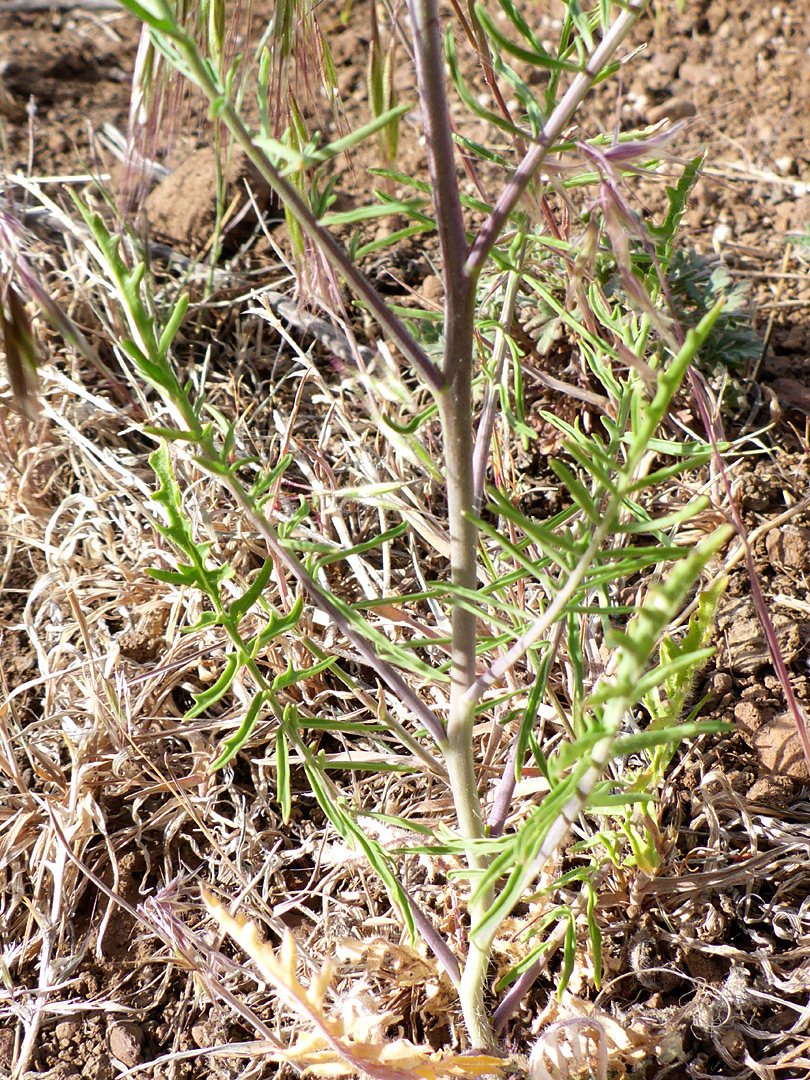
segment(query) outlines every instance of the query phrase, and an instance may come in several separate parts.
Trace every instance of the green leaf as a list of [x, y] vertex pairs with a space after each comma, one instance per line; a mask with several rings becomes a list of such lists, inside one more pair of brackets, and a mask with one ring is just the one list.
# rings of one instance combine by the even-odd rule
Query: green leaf
[[196, 622], [181, 629], [181, 633], [188, 634], [196, 632], [218, 625], [222, 625], [222, 618], [220, 613], [213, 611], [203, 611]]
[[[304, 759], [304, 766], [312, 789], [322, 810], [342, 838], [355, 850], [360, 850], [382, 881], [391, 898], [401, 910], [412, 940], [416, 939], [416, 928], [408, 897], [390, 868], [390, 856], [382, 846], [368, 836], [358, 825], [350, 814], [345, 799], [336, 795], [335, 790], [324, 774], [322, 764], [305, 744], [296, 738], [296, 744]], [[291, 705], [289, 710], [285, 709], [285, 728], [289, 731], [295, 711]]]
[[704, 496], [699, 496], [672, 513], [653, 519], [640, 518], [639, 520], [616, 524], [616, 532], [632, 535], [637, 534], [669, 531], [673, 526], [680, 524], [704, 510], [711, 505], [710, 500]]
[[304, 601], [303, 596], [299, 596], [290, 612], [286, 615], [282, 616], [274, 611], [271, 614], [269, 623], [256, 637], [251, 644], [250, 651], [252, 657], [256, 657], [267, 645], [272, 640], [291, 630], [297, 625], [303, 611]]
[[229, 617], [238, 622], [252, 608], [264, 591], [272, 575], [274, 564], [272, 557], [268, 556], [259, 572], [255, 575], [254, 579], [249, 587], [242, 596], [233, 602], [228, 609]]
[[594, 974], [594, 984], [598, 991], [602, 985], [602, 934], [601, 929], [595, 917], [595, 913], [597, 901], [597, 894], [590, 882], [586, 881], [584, 886], [588, 893], [588, 897], [586, 909], [586, 918], [591, 945], [592, 959]]
[[409, 526], [407, 522], [402, 522], [368, 541], [330, 553], [316, 560], [315, 569], [318, 570], [325, 566], [338, 561], [342, 561], [347, 558], [380, 547], [396, 539], [408, 530]]
[[144, 432], [155, 437], [165, 440], [168, 442], [179, 441], [192, 442], [197, 443], [199, 440], [199, 432], [148, 425], [143, 428]]
[[666, 191], [669, 201], [669, 207], [667, 215], [661, 226], [648, 225], [649, 232], [657, 241], [656, 252], [666, 271], [669, 266], [674, 244], [683, 215], [687, 208], [692, 192], [700, 177], [706, 154], [705, 151], [686, 163], [676, 187], [667, 187]]
[[615, 757], [624, 757], [661, 746], [678, 743], [685, 739], [695, 738], [701, 735], [733, 730], [734, 725], [721, 721], [690, 721], [670, 727], [651, 729], [618, 738], [615, 744]]
[[288, 742], [284, 731], [281, 727], [276, 735], [276, 777], [278, 798], [282, 811], [282, 820], [285, 825], [289, 825], [291, 814], [291, 792], [289, 750]]
[[460, 70], [455, 50], [455, 45], [449, 29], [445, 37], [445, 55], [452, 80], [457, 92], [470, 112], [497, 128], [504, 131], [524, 141], [530, 136], [529, 132], [518, 127], [499, 114], [485, 108], [479, 104], [477, 98], [467, 87]]
[[147, 574], [155, 580], [169, 584], [193, 587], [197, 582], [197, 574], [195, 568], [186, 565], [177, 571], [167, 571], [151, 568], [147, 568]]
[[309, 158], [299, 150], [277, 139], [261, 134], [253, 137], [254, 144], [275, 163], [286, 161], [293, 171], [303, 171], [310, 166], [323, 160], [316, 156]]
[[600, 521], [600, 514], [589, 493], [585, 487], [561, 461], [549, 458], [548, 464], [561, 481], [572, 499], [594, 525]]
[[403, 104], [386, 111], [366, 124], [352, 131], [344, 137], [322, 147], [318, 147], [308, 144], [303, 151], [296, 150], [274, 138], [269, 138], [262, 134], [254, 137], [253, 143], [270, 157], [289, 162], [287, 168], [283, 171], [283, 175], [293, 172], [300, 172], [325, 162], [352, 148], [405, 115], [411, 108], [411, 104]]
[[315, 675], [333, 666], [338, 657], [329, 657], [309, 668], [299, 669], [293, 668], [292, 662], [288, 659], [288, 667], [286, 671], [273, 679], [272, 688], [274, 692], [285, 688], [301, 680]]
[[[502, 50], [525, 63], [537, 68], [571, 72], [577, 74], [582, 71], [579, 65], [556, 59], [545, 52], [537, 42], [535, 49], [528, 49], [514, 43], [500, 33], [495, 24], [481, 4], [475, 3], [475, 10], [478, 17], [492, 41]], [[508, 14], [507, 7], [512, 7], [501, 0], [501, 5]], [[527, 26], [521, 16], [521, 22], [528, 32]], [[511, 8], [512, 12], [516, 13], [515, 9]]]
[[178, 37], [178, 28], [175, 22], [169, 5], [160, 0], [147, 0], [143, 4], [133, 0], [121, 0], [121, 5], [138, 19], [159, 33], [172, 37]]
[[371, 136], [385, 128], [391, 123], [400, 119], [408, 113], [412, 108], [411, 104], [406, 103], [394, 107], [382, 113], [366, 124], [356, 129], [341, 139], [335, 141], [325, 148], [325, 152], [331, 157], [351, 149]]
[[189, 306], [190, 298], [188, 294], [183, 294], [179, 298], [165, 327], [160, 337], [158, 344], [158, 353], [162, 359], [166, 354], [181, 324]]
[[517, 752], [515, 758], [515, 776], [516, 782], [520, 782], [527, 749], [531, 744], [531, 737], [539, 706], [544, 694], [551, 664], [555, 658], [553, 650], [548, 649], [541, 660], [537, 672], [520, 725], [517, 738]]
[[563, 960], [562, 967], [558, 982], [557, 991], [558, 1000], [562, 1000], [563, 995], [573, 973], [576, 957], [576, 923], [573, 915], [569, 909], [566, 919], [566, 929], [563, 952]]
[[224, 749], [211, 767], [212, 771], [217, 771], [230, 761], [246, 742], [249, 738], [256, 724], [260, 712], [267, 698], [266, 692], [260, 692], [253, 699], [238, 730], [224, 742]]
[[[399, 200], [393, 200], [382, 204], [373, 204], [360, 207], [347, 211], [325, 214], [321, 219], [321, 223], [326, 226], [333, 226], [358, 223], [364, 221], [399, 214], [410, 217], [422, 202], [406, 202]], [[423, 226], [432, 228], [432, 222], [421, 222]]]
[[429, 221], [423, 224], [419, 223], [402, 228], [370, 242], [352, 249], [355, 259], [359, 260], [379, 250], [397, 245], [402, 241], [417, 234], [434, 231], [435, 227], [433, 222]]
[[229, 654], [226, 658], [226, 665], [216, 683], [202, 693], [192, 695], [195, 704], [185, 713], [184, 720], [191, 720], [202, 713], [217, 701], [221, 699], [230, 687], [243, 658], [237, 652]]

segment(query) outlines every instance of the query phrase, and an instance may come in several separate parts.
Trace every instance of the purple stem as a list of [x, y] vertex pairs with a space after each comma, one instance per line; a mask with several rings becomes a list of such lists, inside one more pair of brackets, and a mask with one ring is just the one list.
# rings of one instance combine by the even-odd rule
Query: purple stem
[[516, 763], [519, 740], [515, 738], [510, 749], [501, 779], [495, 794], [488, 822], [488, 835], [492, 838], [501, 836], [510, 810], [516, 782]]
[[442, 937], [436, 930], [432, 922], [413, 899], [408, 891], [400, 885], [408, 899], [414, 923], [420, 935], [431, 950], [455, 986], [458, 986], [461, 979], [461, 969], [458, 961]]
[[743, 548], [745, 564], [749, 576], [752, 598], [757, 615], [764, 632], [774, 667], [782, 687], [788, 709], [794, 721], [805, 758], [810, 769], [810, 744], [804, 715], [794, 693], [784, 656], [763, 595], [747, 533], [731, 490], [731, 484], [719, 451], [703, 378], [696, 370], [690, 367], [689, 376], [694, 396], [718, 466], [718, 470], [729, 502], [730, 514]]

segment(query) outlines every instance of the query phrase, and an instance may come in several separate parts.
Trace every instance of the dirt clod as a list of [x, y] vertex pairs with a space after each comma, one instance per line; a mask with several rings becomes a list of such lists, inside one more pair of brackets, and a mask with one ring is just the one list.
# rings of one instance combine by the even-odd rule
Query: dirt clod
[[67, 1043], [74, 1039], [82, 1029], [82, 1021], [80, 1017], [71, 1017], [57, 1023], [54, 1030], [55, 1036], [60, 1043]]
[[[730, 602], [718, 620], [718, 629], [723, 635], [724, 644], [720, 654], [721, 662], [728, 665], [732, 671], [742, 674], [752, 674], [772, 661], [764, 630], [760, 624], [752, 599], [746, 597]], [[796, 620], [780, 613], [771, 614], [771, 618], [784, 659], [789, 663], [796, 657], [802, 648], [801, 634]]]
[[659, 105], [649, 109], [647, 113], [647, 119], [650, 124], [656, 124], [665, 119], [673, 122], [696, 115], [696, 107], [692, 101], [684, 97], [675, 97]]
[[[216, 219], [217, 179], [216, 153], [213, 147], [204, 147], [191, 155], [150, 193], [146, 201], [146, 210], [153, 234], [186, 254], [198, 252], [202, 241], [211, 236]], [[231, 249], [256, 225], [255, 216], [248, 194], [249, 189], [260, 212], [267, 209], [271, 199], [271, 190], [241, 148], [235, 147], [223, 159], [225, 186], [224, 209], [230, 211], [225, 227], [224, 241]]]
[[810, 775], [794, 720], [789, 713], [775, 714], [772, 710], [750, 701], [738, 703], [734, 710], [734, 715], [743, 738], [756, 752], [763, 767], [773, 773], [802, 782], [806, 781]]
[[789, 528], [783, 531], [775, 530], [769, 533], [766, 538], [766, 548], [769, 556], [776, 564], [789, 569], [804, 570], [810, 566], [810, 558], [808, 554], [810, 550], [810, 530]]

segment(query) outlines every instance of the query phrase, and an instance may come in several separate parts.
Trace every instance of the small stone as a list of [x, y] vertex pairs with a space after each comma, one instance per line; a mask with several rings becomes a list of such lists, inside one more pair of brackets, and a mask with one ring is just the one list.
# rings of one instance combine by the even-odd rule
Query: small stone
[[786, 808], [793, 797], [794, 785], [789, 776], [761, 776], [751, 787], [746, 795], [749, 802], [764, 805], [774, 809]]
[[771, 389], [776, 395], [782, 405], [788, 408], [794, 408], [806, 413], [810, 413], [810, 389], [802, 382], [789, 378], [777, 378], [771, 385]]
[[49, 151], [54, 154], [60, 154], [65, 152], [69, 146], [69, 140], [66, 134], [60, 130], [49, 132], [46, 140]]
[[440, 278], [435, 275], [428, 275], [422, 283], [420, 291], [423, 297], [430, 302], [440, 304], [443, 297], [443, 286]]
[[201, 1022], [194, 1024], [191, 1028], [191, 1037], [195, 1045], [199, 1048], [203, 1048], [209, 1046], [208, 1031], [208, 1026], [206, 1022]]
[[689, 61], [683, 61], [678, 70], [679, 79], [683, 83], [695, 86], [714, 86], [719, 85], [723, 78], [721, 69], [717, 65], [696, 63]]
[[776, 170], [780, 175], [785, 176], [791, 175], [796, 173], [796, 162], [794, 158], [788, 155], [777, 157], [774, 162]]
[[61, 1043], [70, 1042], [73, 1037], [82, 1029], [82, 1020], [78, 1017], [71, 1017], [58, 1023], [55, 1028], [55, 1033], [57, 1040]]
[[113, 1072], [110, 1060], [107, 1054], [101, 1053], [85, 1062], [84, 1073], [85, 1080], [112, 1080]]
[[775, 529], [768, 533], [766, 537], [766, 548], [771, 561], [787, 568], [802, 570], [808, 566], [808, 553], [810, 549], [810, 530], [799, 528], [788, 528], [783, 530]]
[[711, 682], [711, 692], [714, 697], [721, 698], [732, 690], [734, 684], [732, 676], [727, 672], [716, 672], [712, 675]]
[[754, 749], [763, 768], [776, 775], [805, 783], [810, 775], [794, 719], [789, 713], [774, 714], [772, 710], [766, 709], [751, 702], [741, 702], [735, 708], [734, 712], [740, 732], [747, 743]]
[[140, 1026], [130, 1021], [123, 1021], [112, 1026], [109, 1031], [108, 1040], [110, 1054], [129, 1069], [141, 1060], [141, 1050], [144, 1040], [144, 1035]]
[[[721, 659], [735, 672], [745, 675], [749, 675], [772, 662], [765, 634], [759, 622], [753, 602], [748, 597], [731, 601], [724, 609], [718, 620], [718, 630], [722, 636]], [[771, 618], [783, 658], [788, 664], [799, 654], [803, 646], [798, 624], [795, 618], [776, 613]]]
[[727, 245], [733, 238], [733, 233], [731, 228], [726, 224], [719, 224], [714, 229], [712, 235], [712, 246], [716, 254], [719, 255], [723, 247]]
[[769, 722], [773, 714], [772, 710], [767, 709], [751, 701], [741, 701], [734, 707], [734, 717], [744, 737], [750, 742], [761, 728]]
[[687, 98], [675, 97], [648, 110], [647, 115], [648, 124], [656, 124], [663, 120], [675, 121], [695, 116], [697, 111], [693, 102]]

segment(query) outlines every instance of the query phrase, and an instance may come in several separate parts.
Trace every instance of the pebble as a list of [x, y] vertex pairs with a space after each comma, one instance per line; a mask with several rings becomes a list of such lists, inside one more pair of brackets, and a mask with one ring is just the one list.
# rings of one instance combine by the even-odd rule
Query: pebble
[[428, 275], [423, 281], [420, 291], [427, 301], [437, 304], [440, 304], [443, 298], [443, 285], [441, 279], [435, 275]]
[[[766, 535], [766, 549], [771, 562], [790, 569], [803, 570], [808, 566], [808, 555], [810, 551], [810, 530], [796, 527], [789, 527], [782, 529], [774, 529]], [[810, 394], [803, 386], [806, 405], [810, 405]]]
[[58, 1041], [62, 1043], [70, 1041], [82, 1027], [82, 1021], [80, 1017], [72, 1017], [56, 1023], [55, 1030], [55, 1034]]
[[191, 1037], [196, 1046], [200, 1048], [207, 1047], [210, 1043], [208, 1031], [208, 1026], [207, 1022], [201, 1022], [194, 1024], [191, 1028]]
[[791, 716], [786, 713], [775, 715], [773, 711], [751, 702], [740, 702], [734, 709], [735, 720], [742, 737], [755, 751], [761, 764], [767, 772], [793, 779], [804, 784], [808, 778], [808, 767], [804, 757], [795, 724]]
[[731, 228], [726, 224], [719, 224], [714, 229], [712, 235], [712, 245], [716, 254], [720, 254], [721, 249], [731, 241], [733, 236]]
[[774, 162], [776, 170], [780, 175], [787, 176], [796, 173], [796, 160], [791, 156], [781, 156], [776, 158]]
[[647, 122], [652, 125], [666, 119], [674, 121], [695, 116], [697, 111], [693, 101], [684, 97], [674, 97], [662, 103], [649, 109], [647, 113]]
[[132, 1067], [141, 1060], [141, 1051], [144, 1040], [144, 1034], [140, 1026], [130, 1021], [123, 1021], [112, 1026], [109, 1031], [108, 1040], [110, 1054], [128, 1068]]

